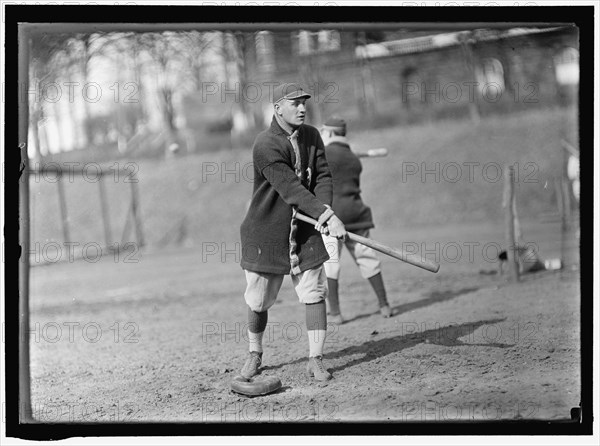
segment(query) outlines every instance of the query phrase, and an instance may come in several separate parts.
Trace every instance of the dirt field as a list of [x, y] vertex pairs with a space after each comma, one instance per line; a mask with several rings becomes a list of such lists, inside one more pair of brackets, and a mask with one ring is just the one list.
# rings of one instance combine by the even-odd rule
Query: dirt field
[[[146, 160], [139, 163], [141, 209], [147, 246], [146, 250], [83, 260], [71, 262], [63, 251], [61, 263], [33, 266], [31, 273], [31, 366], [33, 415], [42, 422], [91, 421], [339, 421], [372, 420], [423, 421], [521, 419], [567, 419], [580, 401], [580, 289], [576, 236], [571, 233], [562, 249], [559, 224], [540, 222], [542, 214], [557, 212], [554, 179], [560, 174], [563, 158], [560, 138], [577, 141], [576, 112], [554, 109], [484, 119], [477, 125], [464, 121], [370, 131], [354, 134], [355, 148], [389, 147], [387, 159], [365, 160], [361, 186], [364, 200], [373, 208], [376, 227], [371, 237], [389, 245], [413, 249], [441, 263], [440, 273], [433, 274], [382, 256], [384, 278], [395, 317], [385, 320], [378, 315], [375, 295], [345, 252], [342, 257], [340, 301], [347, 324], [330, 327], [324, 359], [335, 379], [316, 385], [304, 373], [308, 351], [303, 310], [287, 277], [276, 305], [269, 314], [262, 374], [279, 376], [284, 387], [275, 394], [250, 400], [229, 392], [229, 385], [247, 355], [245, 281], [239, 262], [239, 227], [253, 184], [243, 175], [250, 159], [250, 151], [227, 151], [169, 160]], [[520, 176], [516, 188], [524, 242], [533, 243], [542, 259], [565, 257], [567, 270], [532, 274], [513, 285], [498, 275], [494, 258], [504, 241], [501, 177], [482, 166], [514, 164]], [[103, 240], [96, 183], [78, 180], [65, 186], [72, 240], [99, 243]], [[56, 184], [41, 180], [32, 184], [32, 237], [35, 250], [62, 243]], [[114, 236], [120, 236], [129, 199], [129, 186], [120, 180], [106, 182]], [[478, 165], [473, 178], [452, 182], [446, 166]], [[403, 179], [402, 172], [408, 165], [430, 170], [438, 165], [446, 177], [412, 175]]]
[[[326, 383], [314, 384], [304, 373], [307, 351], [304, 314], [287, 277], [278, 302], [270, 312], [268, 330], [265, 336], [264, 375], [279, 376], [284, 387], [276, 394], [250, 399], [229, 392], [229, 382], [243, 364], [247, 349], [245, 334], [246, 310], [242, 295], [246, 283], [234, 251], [209, 254], [201, 249], [136, 252], [133, 264], [107, 255], [95, 263], [80, 261], [32, 268], [31, 355], [33, 415], [42, 422], [92, 421], [338, 421], [371, 420], [419, 421], [424, 420], [569, 419], [569, 410], [580, 402], [580, 296], [578, 268], [527, 275], [520, 284], [510, 284], [497, 275], [480, 273], [497, 269], [497, 264], [484, 261], [484, 244], [503, 241], [501, 222], [497, 226], [447, 225], [435, 231], [421, 228], [413, 234], [402, 233], [402, 239], [438, 246], [442, 270], [436, 275], [384, 258], [384, 277], [396, 316], [384, 321], [377, 312], [375, 296], [346, 254], [344, 258], [339, 297], [347, 323], [330, 329], [324, 358], [335, 379]], [[524, 224], [524, 235], [535, 234], [541, 256], [547, 258], [560, 256], [558, 225]], [[464, 247], [466, 242], [477, 243], [472, 259], [464, 252], [457, 262], [445, 247], [452, 242]], [[371, 237], [391, 244], [398, 243], [398, 234], [375, 230]], [[573, 237], [567, 245], [572, 255], [577, 249]]]

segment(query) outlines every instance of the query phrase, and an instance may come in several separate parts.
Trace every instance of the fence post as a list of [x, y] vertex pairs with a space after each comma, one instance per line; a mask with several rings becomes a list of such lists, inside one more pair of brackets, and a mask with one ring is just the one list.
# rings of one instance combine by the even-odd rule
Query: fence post
[[112, 240], [108, 209], [108, 206], [104, 184], [104, 175], [101, 175], [98, 182], [99, 186], [100, 198], [101, 209], [103, 222], [104, 232], [106, 247], [110, 247], [111, 241]]
[[571, 212], [570, 187], [570, 183], [569, 179], [563, 176], [561, 183], [563, 195], [563, 205], [565, 225], [566, 230], [570, 229], [571, 223]]
[[59, 201], [60, 210], [62, 219], [62, 223], [63, 235], [65, 243], [69, 243], [70, 239], [66, 201], [64, 187], [62, 183], [62, 171], [58, 171], [57, 176], [57, 182]]
[[139, 213], [139, 196], [137, 186], [137, 177], [131, 181], [132, 206], [131, 210], [134, 222], [135, 229], [136, 233], [136, 239], [139, 247], [144, 247], [145, 243], [142, 227], [141, 219]]
[[503, 205], [505, 208], [505, 223], [508, 267], [511, 280], [515, 282], [519, 281], [519, 268], [517, 244], [515, 236], [515, 216], [513, 211], [514, 209], [515, 194], [514, 187], [514, 171], [512, 165], [505, 165], [504, 201]]

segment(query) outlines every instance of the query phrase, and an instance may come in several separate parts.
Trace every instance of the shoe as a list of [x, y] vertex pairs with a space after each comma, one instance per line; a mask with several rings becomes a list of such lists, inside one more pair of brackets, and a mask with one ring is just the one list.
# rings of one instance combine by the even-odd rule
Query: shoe
[[249, 379], [260, 373], [259, 372], [259, 369], [262, 363], [262, 352], [251, 351], [240, 373], [244, 378]]
[[327, 322], [336, 325], [340, 325], [344, 323], [344, 320], [340, 312], [339, 314], [331, 315], [331, 314], [327, 316]]
[[380, 313], [382, 317], [386, 318], [390, 318], [392, 315], [392, 311], [389, 305], [385, 305], [385, 306], [380, 307]]
[[322, 362], [322, 356], [318, 356], [314, 357], [310, 357], [307, 366], [307, 372], [310, 376], [314, 376], [315, 380], [320, 381], [326, 381], [332, 378], [332, 376], [325, 368]]

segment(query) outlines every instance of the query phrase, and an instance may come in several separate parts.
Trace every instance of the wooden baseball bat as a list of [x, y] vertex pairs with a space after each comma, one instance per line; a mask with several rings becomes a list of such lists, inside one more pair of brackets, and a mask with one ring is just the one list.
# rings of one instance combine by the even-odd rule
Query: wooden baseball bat
[[[400, 249], [390, 247], [368, 238], [349, 232], [347, 232], [347, 237], [356, 242], [367, 246], [382, 253], [412, 265], [426, 270], [435, 273], [439, 272], [440, 265], [437, 263], [414, 254], [410, 254]], [[318, 223], [315, 219], [296, 212], [295, 217], [302, 221], [314, 225]]]
[[561, 144], [563, 148], [564, 149], [569, 153], [579, 159], [579, 153], [577, 149], [575, 148], [565, 140], [563, 139], [561, 139]]
[[362, 152], [356, 152], [356, 154], [359, 158], [368, 157], [383, 157], [387, 156], [388, 152], [389, 151], [385, 148], [378, 148], [374, 149], [370, 149], [366, 151]]

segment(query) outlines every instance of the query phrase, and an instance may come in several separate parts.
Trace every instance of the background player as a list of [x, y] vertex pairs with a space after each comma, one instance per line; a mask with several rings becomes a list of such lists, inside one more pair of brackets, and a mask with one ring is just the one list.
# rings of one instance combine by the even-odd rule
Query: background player
[[[368, 238], [370, 229], [374, 227], [370, 208], [363, 203], [360, 193], [360, 176], [362, 169], [362, 165], [358, 157], [352, 152], [346, 136], [347, 126], [345, 120], [340, 117], [333, 116], [326, 121], [321, 130], [321, 136], [325, 145], [325, 152], [333, 179], [333, 199], [332, 208], [335, 213], [342, 221], [347, 230]], [[388, 302], [386, 292], [381, 273], [381, 264], [374, 250], [366, 246], [354, 242], [348, 239], [344, 241], [324, 234], [324, 239], [330, 258], [324, 265], [329, 289], [328, 299], [329, 309], [329, 322], [340, 324], [344, 322], [340, 309], [338, 291], [338, 283], [341, 269], [339, 261], [342, 247], [344, 243], [359, 268], [362, 276], [369, 281], [377, 297], [381, 315], [386, 318], [392, 316], [392, 312]]]

